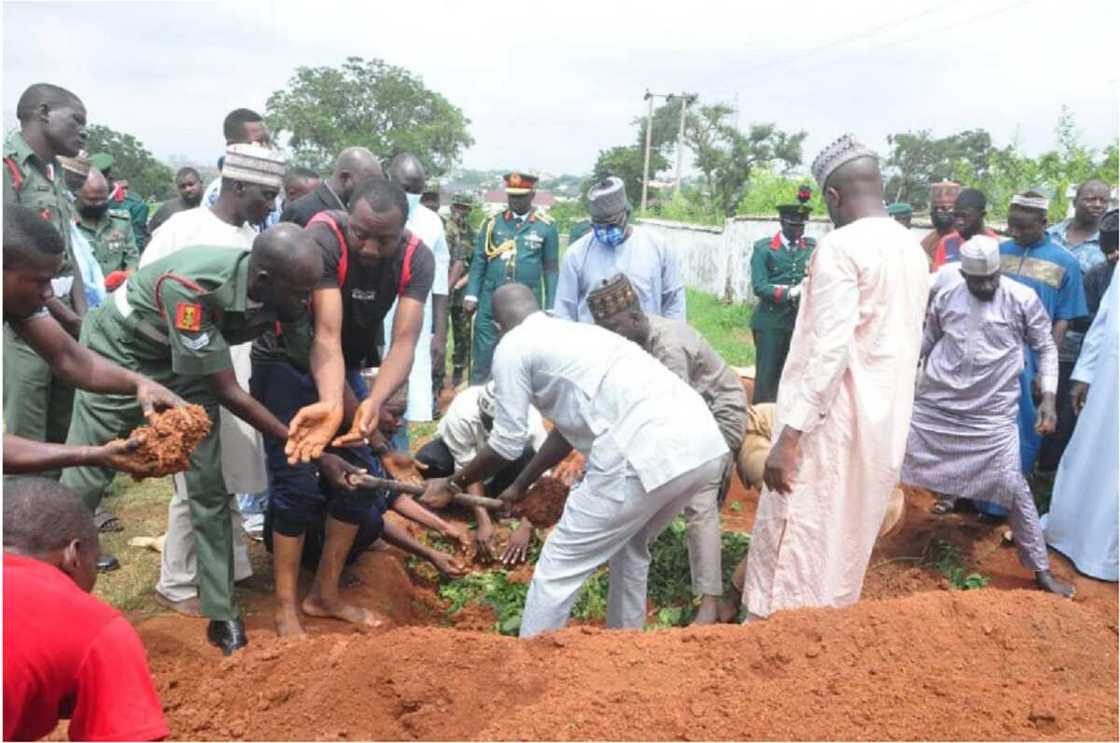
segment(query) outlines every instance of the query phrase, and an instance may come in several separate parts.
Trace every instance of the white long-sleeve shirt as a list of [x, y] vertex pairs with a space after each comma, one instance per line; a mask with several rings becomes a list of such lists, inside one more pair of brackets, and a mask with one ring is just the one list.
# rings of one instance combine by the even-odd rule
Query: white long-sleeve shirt
[[729, 452], [712, 415], [700, 395], [633, 342], [597, 326], [567, 321], [537, 312], [502, 337], [495, 352], [492, 374], [495, 382], [497, 410], [488, 446], [509, 461], [520, 455], [529, 439], [529, 410], [532, 405], [550, 420], [569, 443], [588, 459], [588, 473], [629, 464], [647, 492]]
[[[483, 385], [475, 385], [457, 394], [445, 414], [441, 417], [437, 430], [437, 435], [444, 443], [454, 458], [457, 468], [461, 469], [474, 458], [491, 435], [484, 425], [478, 402]], [[539, 450], [547, 435], [540, 413], [534, 408], [530, 407], [528, 414], [528, 426], [531, 444], [534, 450]]]

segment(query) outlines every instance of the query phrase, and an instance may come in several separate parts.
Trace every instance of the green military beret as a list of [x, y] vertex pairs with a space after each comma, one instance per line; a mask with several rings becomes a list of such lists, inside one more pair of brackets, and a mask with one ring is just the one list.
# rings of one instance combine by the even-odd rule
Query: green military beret
[[903, 202], [896, 202], [887, 206], [887, 213], [891, 216], [898, 216], [913, 215], [913, 208], [909, 203]]
[[111, 169], [114, 163], [114, 159], [112, 155], [108, 153], [100, 152], [102, 153], [95, 153], [89, 156], [91, 164], [103, 173]]

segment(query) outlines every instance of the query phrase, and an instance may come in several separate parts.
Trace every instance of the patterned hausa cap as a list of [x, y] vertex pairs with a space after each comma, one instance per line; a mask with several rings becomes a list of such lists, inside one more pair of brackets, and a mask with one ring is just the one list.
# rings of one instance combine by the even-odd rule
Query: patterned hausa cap
[[588, 307], [595, 321], [601, 320], [612, 316], [623, 310], [636, 309], [640, 306], [639, 299], [628, 278], [623, 274], [619, 273], [610, 279], [604, 279], [600, 287], [590, 292], [587, 298]]
[[955, 204], [957, 198], [961, 191], [961, 184], [953, 181], [943, 180], [939, 182], [931, 184], [930, 189], [930, 198], [931, 206], [952, 208]]
[[286, 169], [286, 161], [279, 152], [254, 144], [232, 144], [227, 147], [221, 171], [221, 178], [260, 185], [280, 190], [283, 186], [283, 179]]
[[971, 276], [981, 277], [992, 276], [1000, 271], [1000, 256], [998, 239], [984, 235], [975, 235], [964, 243], [960, 248], [961, 264], [961, 271]]
[[846, 133], [822, 150], [813, 161], [811, 171], [820, 188], [824, 189], [831, 174], [841, 166], [853, 160], [864, 157], [879, 158], [873, 150], [859, 142], [852, 134]]
[[1011, 205], [1029, 209], [1039, 210], [1045, 213], [1049, 211], [1049, 199], [1037, 192], [1029, 191], [1022, 194], [1017, 194], [1012, 197], [1011, 201]]

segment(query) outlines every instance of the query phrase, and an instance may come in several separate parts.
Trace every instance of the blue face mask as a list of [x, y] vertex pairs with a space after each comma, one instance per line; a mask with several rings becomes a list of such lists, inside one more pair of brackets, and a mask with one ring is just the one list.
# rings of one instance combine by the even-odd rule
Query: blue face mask
[[613, 224], [593, 224], [592, 228], [595, 239], [599, 242], [609, 247], [614, 248], [621, 244], [625, 239], [626, 235], [626, 231], [624, 226]]

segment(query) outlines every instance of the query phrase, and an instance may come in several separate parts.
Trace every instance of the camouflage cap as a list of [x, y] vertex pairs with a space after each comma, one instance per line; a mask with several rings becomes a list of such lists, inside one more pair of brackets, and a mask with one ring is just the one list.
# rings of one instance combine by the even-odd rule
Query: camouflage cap
[[469, 207], [473, 208], [475, 205], [475, 201], [472, 195], [467, 192], [456, 192], [451, 198], [451, 205], [456, 206]]

